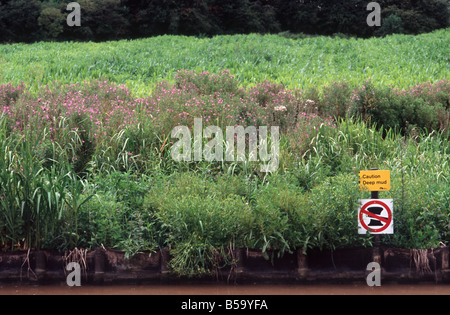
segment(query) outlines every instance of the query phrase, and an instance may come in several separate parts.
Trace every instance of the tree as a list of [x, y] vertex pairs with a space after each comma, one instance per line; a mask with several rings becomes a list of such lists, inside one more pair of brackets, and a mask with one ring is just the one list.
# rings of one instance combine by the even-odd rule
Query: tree
[[278, 32], [282, 30], [281, 25], [279, 22], [277, 10], [275, 8], [273, 0], [212, 0], [209, 7], [214, 19], [218, 21], [218, 24], [223, 33], [231, 34], [236, 33], [267, 32]]
[[369, 12], [366, 9], [367, 4], [359, 0], [341, 0], [337, 1], [329, 0], [318, 1], [319, 12], [318, 15], [319, 19], [317, 27], [318, 33], [330, 35], [336, 33], [351, 34], [361, 36], [365, 35], [370, 31], [370, 27], [366, 24], [366, 19]]
[[[127, 9], [122, 5], [120, 0], [77, 0], [81, 7], [81, 26], [67, 27], [64, 28], [64, 34], [66, 38], [88, 40], [110, 40], [123, 38], [129, 35], [129, 26], [130, 26]], [[64, 11], [67, 4], [61, 4], [64, 6]]]
[[132, 33], [134, 37], [147, 36], [165, 34], [177, 34], [179, 29], [179, 22], [180, 16], [179, 2], [175, 0], [153, 0], [149, 1], [143, 0], [124, 0], [124, 5], [129, 9], [130, 17], [130, 21]]
[[210, 13], [207, 1], [203, 0], [192, 0], [180, 3], [180, 13], [179, 28], [178, 33], [189, 35], [198, 35], [203, 34], [212, 35], [222, 32], [219, 26], [216, 22], [214, 18]]
[[81, 26], [69, 27], [62, 19], [70, 13], [66, 11], [68, 1], [60, 0], [0, 0], [0, 42], [27, 42], [44, 39], [49, 40], [61, 39], [68, 40], [111, 40], [123, 38], [134, 38], [166, 34], [203, 35], [230, 34], [256, 32], [261, 33], [286, 31], [319, 35], [330, 35], [337, 33], [365, 37], [374, 35], [378, 36], [394, 32], [413, 34], [428, 32], [449, 26], [449, 4], [447, 0], [377, 0], [382, 9], [381, 16], [383, 22], [387, 24], [383, 27], [368, 27], [367, 22], [367, 4], [372, 1], [348, 0], [170, 0], [77, 0], [81, 7]]
[[382, 17], [388, 17], [394, 14], [402, 20], [403, 29], [402, 33], [413, 34], [417, 34], [432, 31], [436, 29], [448, 27], [449, 23], [449, 4], [444, 0], [380, 0], [380, 4], [382, 8]]
[[2, 1], [0, 4], [0, 25], [1, 29], [0, 36], [0, 41], [4, 42], [8, 41], [15, 42], [27, 42], [39, 39], [39, 29], [38, 20], [41, 10], [40, 2], [36, 0], [15, 0], [13, 1]]
[[380, 29], [376, 31], [376, 35], [381, 36], [383, 36], [397, 33], [401, 33], [404, 31], [402, 19], [398, 16], [395, 14], [393, 14], [383, 19], [382, 25]]
[[41, 11], [40, 15], [38, 19], [38, 25], [40, 26], [44, 39], [53, 40], [57, 39], [59, 35], [63, 32], [64, 24], [66, 20], [65, 16], [59, 9], [52, 7], [47, 7]]

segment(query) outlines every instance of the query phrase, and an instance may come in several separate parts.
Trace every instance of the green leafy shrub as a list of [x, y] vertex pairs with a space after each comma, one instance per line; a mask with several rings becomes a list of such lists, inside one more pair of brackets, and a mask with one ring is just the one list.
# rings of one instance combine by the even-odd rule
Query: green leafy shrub
[[309, 234], [311, 221], [310, 212], [310, 206], [306, 196], [299, 187], [295, 185], [295, 180], [287, 176], [277, 175], [268, 179], [268, 183], [263, 185], [259, 190], [253, 208], [253, 226], [246, 242], [246, 245], [251, 248], [261, 249], [268, 259], [270, 253], [272, 260], [275, 254], [279, 257], [283, 256], [287, 252], [291, 253], [298, 248], [304, 248], [304, 251], [313, 244], [309, 243], [311, 235]]
[[448, 111], [445, 107], [449, 100], [449, 94], [443, 96], [442, 91], [448, 91], [448, 82], [444, 81], [437, 83], [435, 88], [431, 88], [429, 84], [424, 84], [424, 86], [417, 86], [408, 90], [401, 91], [387, 87], [376, 88], [371, 81], [366, 81], [360, 88], [353, 91], [351, 112], [353, 116], [361, 117], [365, 122], [375, 124], [379, 127], [383, 127], [385, 130], [396, 129], [400, 131], [404, 134], [410, 131], [414, 128], [424, 129], [428, 131], [435, 130], [448, 130]]
[[329, 115], [336, 118], [344, 118], [348, 115], [350, 108], [350, 99], [352, 91], [348, 83], [344, 81], [338, 82], [334, 81], [330, 86], [325, 86], [322, 91], [323, 95], [318, 109], [320, 114], [325, 115]]
[[243, 234], [247, 233], [251, 218], [249, 206], [241, 196], [231, 193], [225, 195], [217, 190], [215, 185], [199, 176], [191, 174], [180, 174], [167, 182], [154, 187], [147, 197], [146, 202], [149, 209], [160, 222], [161, 228], [165, 231], [166, 243], [171, 249], [173, 258], [170, 263], [172, 270], [181, 275], [193, 276], [211, 273], [215, 267], [221, 264], [231, 263], [229, 250], [242, 245]]
[[98, 193], [82, 207], [79, 216], [80, 229], [78, 233], [80, 234], [80, 247], [85, 247], [90, 248], [97, 247], [102, 245], [108, 248], [114, 248], [127, 236], [122, 225], [125, 220], [126, 214], [129, 210], [125, 205], [117, 201], [113, 194], [102, 194]]
[[155, 221], [152, 217], [142, 213], [141, 209], [130, 208], [127, 202], [117, 200], [116, 196], [110, 192], [99, 192], [92, 198], [81, 208], [79, 216], [79, 228], [78, 233], [80, 236], [78, 247], [92, 248], [102, 246], [109, 248], [114, 248], [124, 251], [127, 258], [131, 257], [136, 254], [146, 251], [152, 251], [158, 248], [158, 245], [154, 227]]
[[227, 70], [223, 70], [216, 74], [212, 74], [207, 71], [200, 72], [192, 71], [177, 71], [175, 78], [175, 82], [176, 86], [180, 89], [187, 89], [197, 91], [201, 95], [209, 95], [218, 92], [225, 94], [236, 94], [239, 92], [238, 83], [234, 76]]
[[80, 210], [79, 234], [81, 235], [80, 246], [85, 246], [89, 248], [101, 246], [120, 249], [125, 251], [127, 257], [130, 257], [137, 253], [145, 251], [152, 251], [158, 247], [158, 238], [155, 229], [155, 218], [143, 210], [144, 203], [144, 199], [148, 192], [150, 185], [149, 181], [145, 176], [139, 177], [127, 173], [115, 172], [108, 174], [99, 174], [92, 179], [92, 184], [88, 191], [96, 194]]
[[357, 233], [358, 228], [357, 215], [358, 200], [362, 198], [359, 190], [358, 179], [354, 174], [339, 174], [334, 177], [329, 178], [319, 185], [313, 188], [309, 195], [309, 201], [311, 204], [311, 210], [308, 215], [313, 218], [309, 226], [311, 247], [326, 248], [334, 250], [335, 248], [366, 246], [370, 244], [370, 238], [362, 237]]
[[385, 242], [392, 246], [415, 249], [436, 248], [442, 243], [448, 243], [449, 239], [449, 215], [450, 203], [449, 205], [448, 179], [437, 180], [424, 174], [413, 176], [405, 174], [402, 183], [398, 177], [393, 183], [397, 188], [393, 191], [394, 203], [394, 218], [395, 234], [387, 238]]
[[145, 197], [150, 187], [150, 179], [144, 175], [138, 176], [134, 174], [119, 172], [113, 172], [109, 173], [101, 173], [93, 178], [93, 182], [96, 186], [96, 191], [107, 192], [113, 195], [116, 201], [122, 203], [126, 207], [135, 211], [142, 209]]

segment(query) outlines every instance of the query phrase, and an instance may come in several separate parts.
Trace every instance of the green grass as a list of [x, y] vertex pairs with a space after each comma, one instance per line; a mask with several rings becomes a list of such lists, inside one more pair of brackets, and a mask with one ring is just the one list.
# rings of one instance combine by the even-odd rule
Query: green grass
[[97, 43], [62, 42], [58, 43], [41, 42], [28, 45], [20, 44], [0, 45], [0, 83], [10, 82], [17, 84], [23, 81], [32, 91], [36, 91], [42, 86], [58, 80], [63, 83], [73, 83], [96, 78], [105, 78], [113, 82], [127, 85], [136, 94], [140, 96], [148, 95], [154, 83], [173, 78], [176, 71], [181, 69], [216, 72], [226, 68], [236, 76], [241, 84], [247, 86], [267, 80], [286, 85], [289, 89], [300, 88], [304, 90], [314, 87], [321, 87], [334, 81], [347, 80], [351, 85], [356, 85], [371, 77], [376, 86], [387, 85], [403, 89], [427, 81], [435, 82], [449, 77], [450, 71], [449, 60], [450, 50], [449, 46], [450, 28], [419, 36], [395, 35], [384, 38], [358, 39], [331, 38], [322, 36], [294, 40], [275, 35], [248, 35], [216, 36], [212, 38], [202, 38], [178, 36], [162, 36], [144, 39]]

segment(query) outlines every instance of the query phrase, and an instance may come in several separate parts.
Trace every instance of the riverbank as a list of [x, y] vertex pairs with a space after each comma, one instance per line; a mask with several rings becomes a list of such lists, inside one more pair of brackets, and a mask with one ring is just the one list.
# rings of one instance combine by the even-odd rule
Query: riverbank
[[104, 284], [190, 284], [194, 283], [237, 284], [341, 284], [364, 283], [369, 272], [365, 269], [370, 262], [378, 262], [381, 267], [381, 283], [416, 284], [450, 284], [449, 247], [424, 250], [412, 250], [393, 248], [375, 247], [367, 248], [339, 249], [334, 251], [326, 250], [309, 250], [305, 255], [301, 249], [281, 257], [268, 257], [259, 250], [241, 249], [233, 250], [234, 263], [230, 266], [215, 270], [212, 274], [200, 277], [181, 277], [172, 272], [169, 267], [170, 253], [165, 249], [149, 253], [140, 253], [127, 260], [123, 251], [100, 248], [77, 255], [65, 255], [51, 251], [37, 251], [0, 253], [0, 284], [16, 283], [27, 284], [45, 284], [66, 283], [67, 274], [66, 267], [70, 262], [78, 262], [81, 267], [81, 281], [83, 285]]

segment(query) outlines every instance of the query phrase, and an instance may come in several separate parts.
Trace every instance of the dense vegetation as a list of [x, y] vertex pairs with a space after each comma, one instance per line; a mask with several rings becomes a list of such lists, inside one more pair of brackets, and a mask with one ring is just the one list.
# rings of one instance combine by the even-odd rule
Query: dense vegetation
[[448, 2], [444, 0], [394, 0], [379, 0], [383, 22], [381, 27], [370, 27], [365, 23], [368, 15], [367, 6], [370, 1], [350, 0], [331, 1], [327, 0], [309, 0], [305, 1], [283, 0], [188, 0], [181, 1], [169, 0], [138, 1], [134, 0], [80, 0], [82, 22], [80, 27], [68, 27], [66, 23], [68, 1], [58, 0], [0, 0], [0, 42], [27, 42], [43, 40], [105, 40], [142, 37], [166, 34], [179, 35], [208, 35], [254, 33], [276, 33], [283, 32], [287, 35], [302, 33], [320, 35], [329, 35], [337, 33], [360, 37], [381, 36], [394, 33], [415, 34], [428, 32], [449, 26], [449, 11]]
[[[221, 39], [253, 46], [257, 51], [272, 40], [275, 44], [266, 48], [272, 59], [249, 65], [241, 58], [230, 71], [217, 69], [227, 63], [213, 65], [218, 59], [204, 48], [218, 40], [164, 36], [157, 40], [188, 45], [189, 41], [203, 45], [200, 49], [171, 60], [185, 60], [188, 68], [194, 68], [199, 59], [205, 62], [198, 70], [181, 70], [183, 62], [169, 62], [166, 70], [156, 67], [147, 77], [143, 71], [150, 69], [143, 62], [154, 62], [162, 57], [155, 53], [146, 57], [131, 54], [152, 40], [96, 44], [47, 43], [0, 46], [3, 63], [0, 90], [0, 246], [2, 250], [41, 248], [62, 250], [102, 246], [124, 250], [127, 254], [167, 247], [172, 251], [170, 266], [177, 274], [198, 275], [232, 263], [231, 249], [245, 247], [262, 249], [268, 258], [298, 249], [372, 246], [372, 236], [357, 235], [357, 201], [370, 193], [359, 191], [358, 171], [375, 167], [391, 170], [392, 190], [381, 194], [381, 198], [394, 198], [394, 235], [382, 237], [382, 244], [407, 248], [431, 248], [450, 243], [449, 135], [450, 115], [450, 85], [445, 57], [449, 47], [439, 43], [448, 30], [417, 36], [395, 35], [384, 39], [354, 40], [318, 38], [329, 52], [346, 45], [376, 47], [391, 46], [394, 52], [414, 44], [415, 62], [391, 68], [392, 86], [386, 85], [377, 71], [384, 66], [383, 59], [373, 64], [373, 73], [351, 78], [356, 72], [342, 66], [351, 49], [331, 56], [340, 62], [323, 63], [323, 56], [315, 63], [313, 54], [295, 59], [312, 65], [305, 68], [312, 84], [296, 84], [290, 77], [295, 71], [275, 67], [287, 63], [282, 52], [296, 56], [284, 46], [276, 53], [276, 42], [299, 47], [311, 45], [310, 38], [299, 42], [275, 36], [234, 36]], [[174, 126], [185, 125], [192, 130], [194, 118], [202, 118], [206, 126], [280, 126], [280, 165], [275, 173], [262, 173], [258, 161], [216, 162], [175, 162], [170, 151], [177, 139], [170, 136]], [[251, 60], [251, 56], [238, 51], [235, 55], [224, 45], [231, 59], [243, 56]], [[322, 73], [336, 73], [335, 77], [323, 77], [319, 87], [315, 84]], [[403, 78], [403, 71], [417, 74], [410, 82]], [[280, 82], [264, 81], [271, 73], [276, 74]], [[55, 52], [65, 45], [73, 45], [73, 50]], [[33, 65], [41, 65], [38, 75], [31, 74]], [[76, 45], [81, 45], [87, 51], [82, 55]], [[68, 55], [80, 58], [67, 63]], [[109, 56], [101, 52], [109, 50], [115, 52]]]

